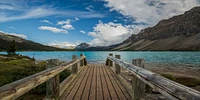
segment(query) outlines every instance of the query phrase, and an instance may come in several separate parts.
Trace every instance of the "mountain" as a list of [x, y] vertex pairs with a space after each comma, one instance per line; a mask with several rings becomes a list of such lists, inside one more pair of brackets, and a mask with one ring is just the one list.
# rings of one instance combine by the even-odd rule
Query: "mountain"
[[111, 49], [112, 50], [200, 50], [200, 7], [195, 7], [190, 10], [185, 12], [184, 14], [176, 16], [173, 17], [165, 20], [161, 20], [158, 24], [152, 27], [149, 27], [140, 31], [138, 34], [134, 34], [124, 41], [122, 43], [118, 44]]
[[49, 46], [44, 45], [28, 40], [26, 40], [22, 38], [16, 36], [5, 34], [0, 32], [0, 51], [6, 51], [8, 47], [14, 39], [16, 41], [17, 51], [65, 51], [66, 49], [57, 48]]
[[84, 42], [75, 47], [75, 50], [86, 50], [91, 47], [90, 46], [90, 45]]

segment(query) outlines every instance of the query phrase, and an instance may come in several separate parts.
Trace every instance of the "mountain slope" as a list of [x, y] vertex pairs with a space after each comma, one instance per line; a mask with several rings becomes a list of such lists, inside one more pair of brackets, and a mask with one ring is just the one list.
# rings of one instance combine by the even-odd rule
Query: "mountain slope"
[[67, 49], [63, 49], [47, 46], [43, 45], [29, 40], [26, 40], [22, 38], [16, 36], [4, 34], [5, 33], [0, 33], [0, 51], [6, 51], [8, 47], [14, 39], [16, 42], [17, 50], [20, 51], [60, 51], [65, 50]]
[[200, 7], [195, 7], [181, 15], [175, 16], [169, 19], [160, 21], [158, 24], [153, 27], [150, 27], [142, 30], [136, 35], [134, 34], [124, 41], [116, 46], [117, 47], [112, 48], [112, 50], [200, 50]]

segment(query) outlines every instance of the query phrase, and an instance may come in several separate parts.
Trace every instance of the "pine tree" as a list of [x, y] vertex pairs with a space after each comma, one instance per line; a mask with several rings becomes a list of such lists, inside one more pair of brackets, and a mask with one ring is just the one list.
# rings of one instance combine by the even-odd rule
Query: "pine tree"
[[16, 51], [16, 43], [14, 39], [9, 46], [7, 50], [7, 53], [10, 55], [14, 55]]

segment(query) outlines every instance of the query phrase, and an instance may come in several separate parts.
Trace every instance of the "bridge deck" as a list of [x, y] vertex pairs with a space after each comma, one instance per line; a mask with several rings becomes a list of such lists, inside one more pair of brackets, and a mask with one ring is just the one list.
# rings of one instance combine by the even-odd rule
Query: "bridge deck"
[[96, 64], [94, 65], [89, 65], [82, 70], [70, 85], [61, 96], [60, 99], [61, 100], [81, 100], [79, 99], [86, 100], [130, 100], [131, 98], [127, 91], [117, 79], [114, 74], [109, 67], [100, 64]]

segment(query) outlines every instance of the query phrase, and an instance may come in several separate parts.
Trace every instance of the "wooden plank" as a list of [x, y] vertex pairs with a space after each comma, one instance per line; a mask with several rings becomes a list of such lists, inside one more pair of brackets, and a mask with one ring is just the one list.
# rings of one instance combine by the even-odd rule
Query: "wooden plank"
[[83, 69], [77, 76], [74, 80], [64, 92], [60, 97], [60, 100], [66, 100], [67, 97], [77, 82], [79, 80], [81, 76], [85, 75], [88, 71], [89, 70], [88, 67], [83, 67]]
[[109, 75], [106, 73], [105, 68], [106, 70], [105, 66], [102, 66], [103, 71], [106, 82], [108, 86], [109, 94], [110, 92], [111, 98], [113, 100], [118, 100], [118, 95], [117, 97], [116, 91], [115, 91], [110, 79], [109, 80]]
[[79, 88], [82, 81], [83, 81], [84, 77], [87, 77], [89, 75], [87, 74], [91, 72], [91, 68], [92, 67], [88, 66], [88, 72], [85, 74], [81, 75], [77, 82], [76, 83], [73, 88], [70, 92], [71, 93], [67, 96], [66, 100], [70, 100], [74, 99], [75, 95]]
[[88, 65], [89, 68], [90, 66], [90, 71], [85, 75], [81, 83], [77, 83], [81, 85], [80, 86], [74, 98], [74, 100], [80, 100], [82, 97], [84, 89], [88, 80], [89, 74], [90, 73], [92, 72], [91, 65]]
[[[113, 70], [109, 68], [109, 70], [111, 74], [115, 80], [118, 86], [123, 93], [127, 99], [127, 100], [131, 100], [131, 97], [128, 91], [125, 87], [124, 84], [123, 86], [121, 82], [118, 78], [118, 76], [121, 76], [119, 75], [115, 76], [114, 74], [114, 70]], [[130, 86], [131, 86], [131, 85], [130, 84]], [[131, 90], [131, 87], [130, 88]]]
[[[66, 89], [66, 88], [70, 87], [69, 86], [77, 76], [77, 74], [72, 74], [69, 76], [64, 80], [60, 83], [60, 97]], [[79, 71], [78, 70], [78, 74], [82, 71], [84, 67], [81, 67]]]
[[102, 83], [101, 77], [100, 68], [102, 66], [97, 66], [97, 100], [103, 100], [103, 96]]
[[94, 71], [92, 77], [92, 82], [90, 92], [89, 100], [96, 100], [97, 88], [97, 67], [100, 67], [96, 65], [93, 65], [94, 69]]
[[107, 73], [114, 88], [116, 93], [117, 93], [117, 95], [120, 100], [127, 100], [127, 99], [123, 92], [119, 87], [116, 81], [117, 81], [116, 77], [114, 80], [114, 78], [111, 72], [110, 72], [108, 67], [105, 68], [105, 69]]
[[102, 86], [103, 92], [104, 100], [111, 100], [110, 92], [109, 92], [107, 83], [106, 82], [105, 76], [103, 72], [103, 65], [101, 65], [100, 68], [100, 72], [101, 76]]
[[92, 76], [94, 72], [94, 67], [92, 66], [90, 66], [92, 70], [89, 74], [87, 82], [85, 87], [84, 90], [83, 94], [81, 99], [84, 100], [88, 100], [89, 98], [91, 87], [92, 80]]

